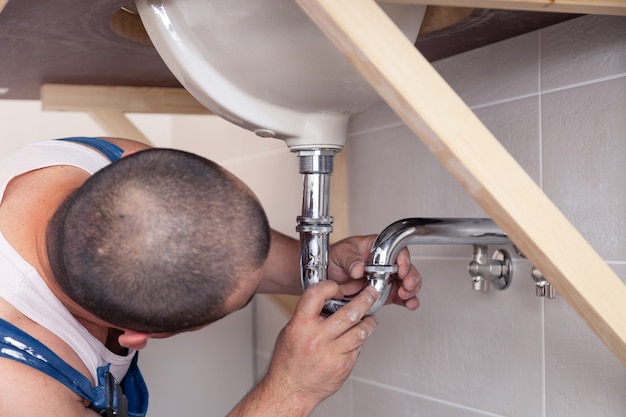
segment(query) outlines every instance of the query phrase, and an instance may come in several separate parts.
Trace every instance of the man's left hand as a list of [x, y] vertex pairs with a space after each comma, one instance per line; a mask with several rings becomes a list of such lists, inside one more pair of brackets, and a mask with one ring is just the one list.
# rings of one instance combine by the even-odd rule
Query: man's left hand
[[[360, 291], [365, 283], [365, 264], [369, 256], [371, 248], [376, 236], [357, 236], [344, 239], [332, 245], [329, 252], [328, 278], [338, 283], [345, 296], [350, 296]], [[392, 303], [404, 306], [410, 310], [416, 310], [419, 306], [419, 300], [417, 294], [421, 287], [421, 277], [416, 267], [412, 265], [408, 249], [404, 248], [398, 255], [396, 261], [398, 267], [397, 278], [393, 284], [393, 288], [387, 303]]]

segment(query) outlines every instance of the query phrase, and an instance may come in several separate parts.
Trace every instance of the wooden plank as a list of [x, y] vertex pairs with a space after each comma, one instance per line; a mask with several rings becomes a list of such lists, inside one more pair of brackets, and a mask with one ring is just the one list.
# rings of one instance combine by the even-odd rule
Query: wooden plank
[[330, 244], [334, 243], [349, 236], [349, 214], [350, 212], [348, 202], [349, 185], [348, 176], [348, 159], [347, 154], [350, 148], [345, 144], [343, 149], [334, 156], [334, 167], [330, 183], [329, 210], [329, 214], [334, 217], [333, 226], [333, 232], [329, 235]]
[[187, 91], [181, 88], [106, 86], [76, 85], [59, 84], [44, 84], [41, 88], [41, 98], [43, 110], [74, 111], [96, 110], [119, 111], [126, 113], [154, 113], [177, 114], [212, 114], [209, 110], [192, 97]]
[[376, 4], [373, 0], [296, 0], [302, 7], [413, 131], [452, 174], [556, 288], [563, 297], [622, 362], [626, 363], [626, 287], [600, 257], [504, 148]]
[[286, 316], [291, 317], [295, 311], [298, 302], [300, 298], [299, 296], [279, 294], [273, 294], [269, 296], [273, 303], [277, 305], [280, 309]]
[[626, 1], [622, 0], [511, 0], [377, 0], [382, 3], [414, 4], [459, 7], [520, 10], [528, 11], [551, 12], [582, 14], [617, 15], [622, 16], [626, 16]]
[[154, 146], [148, 138], [127, 118], [123, 112], [115, 110], [94, 110], [88, 112], [92, 119], [110, 136], [135, 140], [151, 146]]

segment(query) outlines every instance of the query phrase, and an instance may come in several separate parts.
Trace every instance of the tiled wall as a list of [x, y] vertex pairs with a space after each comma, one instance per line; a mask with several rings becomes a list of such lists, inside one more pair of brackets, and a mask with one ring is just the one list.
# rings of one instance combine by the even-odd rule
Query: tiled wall
[[[562, 299], [546, 300], [536, 297], [528, 262], [516, 257], [513, 287], [503, 292], [477, 293], [471, 290], [467, 269], [472, 247], [411, 247], [413, 258], [424, 278], [420, 309], [416, 313], [389, 306], [378, 312], [380, 324], [368, 342], [350, 379], [341, 391], [317, 409], [315, 416], [340, 415], [347, 417], [478, 416], [608, 417], [626, 416], [626, 370]], [[584, 17], [438, 62], [437, 69], [624, 281], [626, 276], [626, 18], [592, 16]], [[485, 213], [383, 103], [354, 120], [349, 140], [351, 234], [378, 233], [388, 224], [403, 217], [485, 217]], [[257, 302], [257, 356], [259, 372], [263, 370], [271, 353], [274, 337], [287, 318], [265, 298]]]

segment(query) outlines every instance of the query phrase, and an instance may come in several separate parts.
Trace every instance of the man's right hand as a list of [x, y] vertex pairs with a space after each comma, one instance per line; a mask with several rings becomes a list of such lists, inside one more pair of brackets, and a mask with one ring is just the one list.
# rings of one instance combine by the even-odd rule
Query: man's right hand
[[374, 316], [364, 317], [377, 298], [377, 292], [373, 287], [367, 287], [351, 302], [329, 317], [319, 315], [326, 300], [343, 296], [337, 284], [331, 281], [325, 281], [308, 288], [303, 294], [290, 321], [279, 335], [265, 382], [276, 384], [276, 389], [284, 391], [285, 398], [298, 402], [302, 405], [307, 404], [312, 410], [321, 402], [340, 388], [351, 373], [363, 344], [373, 331], [377, 323]]
[[263, 379], [238, 405], [228, 417], [308, 417], [316, 406], [339, 389], [350, 374], [364, 342], [372, 333], [377, 323], [374, 316], [365, 316], [379, 295], [373, 287], [367, 287], [350, 302], [330, 317], [320, 316], [325, 301], [343, 296], [337, 284], [332, 281], [324, 281], [308, 288], [302, 295], [292, 318], [279, 335], [267, 374]]

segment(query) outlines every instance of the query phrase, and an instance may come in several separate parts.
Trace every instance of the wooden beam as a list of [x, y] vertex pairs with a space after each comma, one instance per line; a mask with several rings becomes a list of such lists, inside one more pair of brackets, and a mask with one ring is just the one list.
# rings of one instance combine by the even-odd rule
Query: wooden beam
[[92, 119], [110, 136], [135, 140], [143, 143], [147, 145], [154, 146], [152, 142], [135, 126], [133, 122], [128, 119], [123, 112], [115, 110], [93, 110], [87, 112]]
[[125, 113], [152, 113], [175, 114], [212, 114], [209, 110], [192, 97], [187, 91], [181, 88], [137, 87], [113, 86], [72, 85], [64, 84], [44, 84], [41, 88], [41, 98], [43, 110], [71, 111], [101, 110], [108, 111], [119, 111]]
[[350, 210], [348, 204], [349, 183], [348, 178], [348, 160], [347, 153], [350, 151], [348, 145], [344, 145], [343, 149], [334, 156], [334, 167], [330, 182], [329, 213], [333, 218], [333, 232], [329, 235], [330, 244], [334, 243], [349, 236], [349, 216]]
[[180, 88], [137, 87], [52, 84], [44, 84], [41, 88], [41, 101], [43, 110], [54, 111], [68, 111], [87, 112], [97, 124], [105, 130], [108, 135], [136, 140], [152, 146], [149, 139], [126, 117], [125, 113], [196, 114], [212, 114], [207, 108], [202, 105], [185, 90]]
[[626, 287], [558, 209], [395, 25], [372, 0], [296, 0], [301, 6], [439, 160], [555, 287], [563, 297], [622, 362], [626, 363]]
[[582, 14], [617, 15], [622, 16], [626, 16], [626, 1], [622, 0], [511, 0], [377, 0], [382, 3], [414, 4], [442, 6], [499, 9], [505, 9], [531, 11]]

